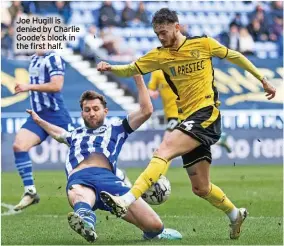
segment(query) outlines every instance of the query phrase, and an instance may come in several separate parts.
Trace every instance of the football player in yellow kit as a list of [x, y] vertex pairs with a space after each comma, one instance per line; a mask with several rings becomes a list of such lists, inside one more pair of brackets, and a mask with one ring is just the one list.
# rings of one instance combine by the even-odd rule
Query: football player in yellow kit
[[122, 196], [113, 196], [106, 192], [101, 191], [101, 198], [110, 207], [117, 216], [124, 216], [129, 206], [156, 182], [169, 164], [169, 161], [176, 157], [181, 156], [191, 182], [194, 194], [206, 200], [212, 205], [224, 212], [230, 218], [230, 239], [238, 239], [241, 232], [241, 226], [247, 215], [247, 210], [243, 208], [237, 208], [229, 199], [220, 188], [210, 182], [210, 170], [211, 157], [210, 146], [214, 144], [219, 140], [221, 133], [221, 118], [218, 106], [218, 94], [214, 81], [214, 72], [212, 64], [212, 57], [219, 57], [239, 66], [249, 72], [260, 81], [269, 100], [275, 97], [276, 90], [250, 61], [238, 52], [227, 48], [214, 39], [206, 36], [188, 38], [180, 33], [180, 25], [176, 12], [163, 7], [154, 14], [152, 21], [153, 28], [162, 46], [153, 49], [133, 63], [126, 65], [111, 65], [105, 62], [100, 62], [97, 66], [98, 71], [110, 71], [119, 76], [129, 77], [139, 73], [144, 74], [161, 69], [167, 82], [177, 97], [176, 101], [179, 113], [186, 117], [184, 121], [178, 125], [160, 145], [144, 172], [140, 175], [129, 192]]
[[[179, 123], [184, 120], [181, 115], [179, 120], [178, 109], [176, 104], [176, 100], [177, 96], [171, 89], [165, 78], [162, 70], [156, 70], [151, 73], [151, 78], [148, 84], [148, 90], [150, 95], [152, 99], [157, 99], [160, 95], [162, 100], [164, 113], [167, 124], [165, 133], [163, 138], [166, 138], [170, 132], [174, 130]], [[227, 142], [227, 133], [222, 132], [221, 136], [219, 140], [216, 144], [226, 149], [227, 152], [230, 153], [231, 149]]]

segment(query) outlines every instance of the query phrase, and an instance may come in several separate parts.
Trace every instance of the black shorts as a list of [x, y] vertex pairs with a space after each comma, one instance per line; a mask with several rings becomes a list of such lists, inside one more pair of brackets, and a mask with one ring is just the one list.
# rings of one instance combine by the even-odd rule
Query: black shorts
[[182, 156], [183, 162], [183, 167], [188, 167], [202, 160], [206, 160], [211, 164], [211, 151], [210, 146], [216, 143], [219, 139], [221, 135], [221, 118], [220, 111], [214, 106], [208, 106], [197, 111], [191, 115], [175, 128], [179, 130], [197, 140], [201, 145], [192, 151]]
[[170, 117], [168, 118], [167, 119], [167, 125], [166, 130], [168, 131], [172, 131], [177, 127], [179, 123], [178, 118]]

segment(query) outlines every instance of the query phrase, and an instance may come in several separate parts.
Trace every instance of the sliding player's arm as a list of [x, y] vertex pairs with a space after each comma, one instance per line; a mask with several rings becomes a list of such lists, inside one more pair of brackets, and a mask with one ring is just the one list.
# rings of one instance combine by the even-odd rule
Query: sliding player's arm
[[276, 90], [267, 80], [260, 72], [247, 58], [237, 51], [232, 50], [220, 44], [219, 42], [212, 38], [208, 38], [209, 47], [212, 56], [216, 56], [223, 59], [225, 58], [226, 59], [232, 63], [235, 64], [249, 72], [262, 83], [264, 89], [269, 100], [275, 97]]
[[37, 113], [36, 113], [32, 110], [27, 109], [26, 112], [30, 114], [35, 123], [37, 124], [47, 132], [50, 136], [56, 140], [61, 143], [65, 143], [65, 144], [69, 145], [68, 140], [69, 137], [70, 139], [70, 133], [68, 132], [64, 129], [55, 125], [51, 124], [39, 117]]
[[140, 127], [141, 125], [151, 117], [153, 111], [153, 107], [147, 88], [141, 75], [135, 75], [134, 77], [135, 81], [138, 91], [139, 109], [135, 111], [130, 113], [128, 117], [128, 121], [129, 125], [133, 131]]
[[141, 74], [143, 75], [148, 73], [159, 69], [159, 62], [157, 56], [157, 49], [153, 49], [145, 55], [140, 58], [135, 62], [130, 64], [124, 65], [112, 65], [106, 62], [100, 62], [97, 66], [97, 70], [100, 71], [110, 71], [114, 74], [120, 77], [129, 77], [133, 76], [137, 74]]

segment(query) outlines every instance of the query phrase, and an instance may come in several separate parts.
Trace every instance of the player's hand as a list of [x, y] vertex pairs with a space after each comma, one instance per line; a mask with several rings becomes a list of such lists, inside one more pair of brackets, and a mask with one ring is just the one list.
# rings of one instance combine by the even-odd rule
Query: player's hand
[[15, 87], [15, 94], [28, 91], [30, 90], [30, 85], [28, 84], [21, 84], [17, 83]]
[[35, 122], [39, 122], [41, 119], [38, 115], [37, 113], [32, 110], [28, 109], [26, 109], [26, 112], [30, 114], [32, 117], [32, 118]]
[[276, 92], [276, 88], [268, 82], [267, 78], [264, 77], [262, 81], [263, 88], [264, 90], [267, 94], [266, 95], [267, 99], [270, 100], [275, 97]]
[[97, 70], [102, 72], [105, 71], [110, 71], [111, 69], [111, 65], [109, 63], [105, 62], [101, 61], [103, 62], [99, 62], [97, 65]]
[[148, 92], [149, 90], [149, 94], [151, 98], [156, 99], [159, 97], [159, 91], [155, 90], [156, 91], [152, 90], [149, 89]]

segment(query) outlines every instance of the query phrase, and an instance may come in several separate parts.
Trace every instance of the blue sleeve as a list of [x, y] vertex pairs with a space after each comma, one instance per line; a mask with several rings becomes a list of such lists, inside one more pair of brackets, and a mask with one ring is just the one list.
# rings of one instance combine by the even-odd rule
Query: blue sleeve
[[65, 71], [65, 63], [64, 61], [59, 55], [55, 54], [49, 57], [47, 62], [47, 66], [50, 77], [57, 75], [63, 75], [64, 77]]

